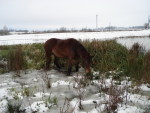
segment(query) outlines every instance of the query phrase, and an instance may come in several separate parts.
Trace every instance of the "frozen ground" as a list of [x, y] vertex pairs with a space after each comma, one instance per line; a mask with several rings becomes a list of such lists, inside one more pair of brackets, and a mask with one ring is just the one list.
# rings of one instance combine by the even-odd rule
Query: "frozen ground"
[[149, 36], [150, 34], [150, 30], [142, 30], [140, 31], [121, 31], [105, 32], [83, 32], [67, 33], [55, 33], [39, 34], [28, 34], [14, 35], [16, 34], [12, 35], [4, 36], [0, 36], [0, 45], [9, 45], [20, 44], [37, 43], [45, 42], [47, 39], [52, 38], [57, 38], [64, 39], [68, 38], [83, 39], [81, 40], [90, 39], [88, 40], [95, 39], [104, 40], [117, 38], [119, 37], [136, 36]]
[[[67, 77], [64, 73], [53, 70], [49, 71], [46, 73], [41, 70], [29, 70], [25, 72], [21, 72], [21, 77], [16, 77], [14, 72], [7, 73], [0, 75], [0, 113], [5, 113], [7, 108], [7, 103], [13, 103], [13, 105], [21, 104], [21, 110], [27, 113], [67, 113], [107, 113], [107, 111], [113, 112], [113, 110], [119, 113], [149, 113], [150, 109], [150, 86], [147, 84], [143, 84], [140, 86], [134, 86], [131, 81], [127, 78], [119, 82], [112, 79], [112, 76], [106, 78], [101, 75], [101, 78], [98, 80], [94, 80], [90, 81], [84, 78], [82, 74], [82, 68], [79, 73], [72, 73], [72, 76]], [[47, 79], [48, 81], [49, 79], [51, 88], [46, 88]], [[99, 75], [98, 71], [93, 73], [95, 76]]]

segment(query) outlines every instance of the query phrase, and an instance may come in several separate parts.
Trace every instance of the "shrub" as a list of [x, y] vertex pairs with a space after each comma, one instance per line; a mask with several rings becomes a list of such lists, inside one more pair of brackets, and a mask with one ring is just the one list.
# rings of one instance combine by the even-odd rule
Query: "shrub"
[[21, 110], [21, 106], [23, 104], [19, 101], [14, 101], [16, 102], [10, 101], [8, 101], [6, 111], [6, 113], [25, 113], [25, 110]]
[[126, 61], [127, 49], [121, 45], [116, 42], [115, 40], [111, 40], [105, 41], [94, 40], [91, 42], [87, 40], [82, 42], [83, 44], [87, 49], [89, 53], [93, 56], [94, 56], [93, 59], [93, 66], [91, 67], [95, 68], [93, 69], [102, 72], [110, 71], [111, 70], [115, 70], [119, 68], [120, 69], [124, 67], [124, 62]]
[[9, 71], [16, 71], [16, 73], [19, 77], [20, 70], [22, 70], [26, 68], [26, 62], [23, 51], [21, 46], [17, 46], [15, 47], [14, 47], [9, 50], [8, 57], [8, 67]]
[[127, 75], [137, 82], [141, 83], [142, 82], [150, 83], [150, 80], [148, 79], [150, 76], [150, 67], [149, 69], [150, 61], [150, 55], [149, 51], [148, 53], [145, 53], [144, 48], [137, 43], [135, 43], [129, 51], [127, 59], [126, 70], [126, 75]]
[[142, 78], [142, 81], [145, 83], [150, 83], [150, 52], [146, 53], [146, 55], [144, 57], [144, 70]]
[[28, 62], [28, 68], [39, 69], [43, 68], [45, 64], [45, 54], [43, 44], [30, 44], [32, 45], [27, 45], [23, 46], [24, 52], [25, 52], [25, 56]]

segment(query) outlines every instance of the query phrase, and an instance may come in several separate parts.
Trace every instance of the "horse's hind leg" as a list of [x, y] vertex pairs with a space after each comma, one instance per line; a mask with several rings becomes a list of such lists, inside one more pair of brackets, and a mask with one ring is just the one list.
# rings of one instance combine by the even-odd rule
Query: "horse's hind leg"
[[77, 69], [74, 71], [78, 72], [79, 70], [79, 64], [77, 63], [75, 67]]
[[72, 69], [72, 65], [69, 65], [68, 68], [67, 76], [70, 76]]
[[68, 64], [68, 69], [67, 76], [70, 76], [72, 69], [72, 59], [69, 59]]
[[51, 59], [52, 58], [46, 58], [46, 70], [48, 70], [50, 65]]
[[54, 63], [59, 70], [60, 68], [60, 66], [58, 62], [58, 58], [54, 55]]
[[46, 70], [48, 70], [51, 62], [51, 52], [48, 53], [47, 51], [46, 56]]

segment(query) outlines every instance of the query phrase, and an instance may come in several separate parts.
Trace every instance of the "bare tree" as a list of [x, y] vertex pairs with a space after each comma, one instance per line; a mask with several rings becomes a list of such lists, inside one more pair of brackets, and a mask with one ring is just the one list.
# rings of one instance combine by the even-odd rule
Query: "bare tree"
[[8, 27], [5, 25], [1, 31], [0, 29], [0, 35], [8, 35], [9, 33]]

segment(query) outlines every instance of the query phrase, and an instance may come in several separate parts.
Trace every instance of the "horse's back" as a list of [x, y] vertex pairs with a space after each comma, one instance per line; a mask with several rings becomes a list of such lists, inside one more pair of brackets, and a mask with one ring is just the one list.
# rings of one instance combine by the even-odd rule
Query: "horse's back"
[[53, 48], [56, 44], [58, 39], [54, 38], [47, 40], [44, 45], [45, 50], [48, 50]]
[[76, 55], [78, 53], [76, 53], [77, 51], [76, 50], [79, 44], [79, 42], [75, 39], [71, 38], [62, 40], [63, 39], [50, 38], [52, 39], [50, 39], [46, 41], [44, 46], [45, 48], [45, 52], [48, 54], [50, 54], [50, 52], [54, 53], [56, 56], [61, 57], [72, 57]]

